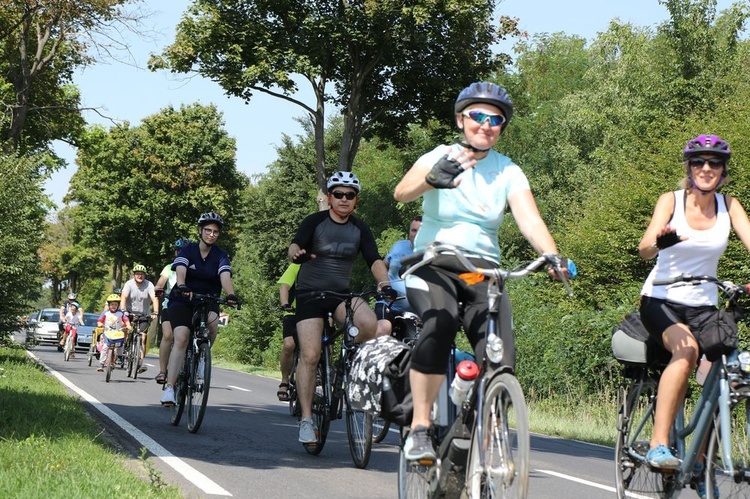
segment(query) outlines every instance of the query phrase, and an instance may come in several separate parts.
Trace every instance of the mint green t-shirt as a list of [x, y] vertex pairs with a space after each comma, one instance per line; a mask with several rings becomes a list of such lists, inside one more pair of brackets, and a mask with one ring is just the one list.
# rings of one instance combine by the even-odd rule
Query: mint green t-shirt
[[[499, 264], [500, 252], [497, 233], [504, 217], [508, 196], [515, 192], [530, 189], [528, 181], [522, 170], [510, 158], [491, 150], [486, 157], [476, 163], [475, 167], [465, 171], [458, 176], [462, 181], [456, 189], [431, 189], [423, 195], [423, 223], [415, 239], [415, 250], [423, 249], [430, 242], [437, 241], [462, 247], [477, 255]], [[449, 146], [442, 145], [421, 157], [417, 162], [435, 163], [452, 148], [462, 148], [457, 144]]]

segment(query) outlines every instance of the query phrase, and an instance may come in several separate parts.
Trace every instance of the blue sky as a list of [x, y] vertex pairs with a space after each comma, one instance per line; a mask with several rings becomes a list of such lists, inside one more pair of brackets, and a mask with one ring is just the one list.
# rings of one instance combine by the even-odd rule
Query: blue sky
[[[239, 99], [226, 97], [217, 84], [199, 77], [185, 79], [184, 75], [172, 75], [165, 72], [152, 73], [145, 68], [149, 54], [158, 52], [174, 40], [175, 26], [191, 2], [187, 0], [146, 0], [143, 7], [154, 14], [144, 22], [152, 38], [147, 41], [130, 35], [132, 59], [130, 64], [115, 62], [95, 65], [77, 73], [73, 78], [81, 91], [84, 106], [98, 108], [99, 112], [118, 121], [128, 121], [133, 126], [138, 126], [143, 118], [155, 114], [170, 104], [177, 108], [182, 104], [197, 102], [216, 105], [223, 112], [227, 131], [237, 142], [237, 168], [249, 175], [261, 173], [276, 159], [275, 146], [281, 145], [282, 133], [294, 137], [302, 132], [294, 118], [304, 115], [301, 107], [258, 93], [248, 105]], [[668, 18], [667, 9], [656, 0], [505, 0], [498, 3], [498, 13], [520, 18], [520, 27], [531, 34], [563, 32], [582, 36], [591, 41], [600, 32], [606, 31], [609, 22], [615, 18], [641, 26], [653, 27]], [[75, 148], [56, 142], [55, 149], [68, 163], [68, 167], [54, 174], [45, 185], [47, 193], [60, 208], [67, 189], [70, 177], [75, 170]], [[111, 126], [113, 122], [92, 111], [84, 114], [88, 122]], [[302, 87], [301, 98], [312, 105], [312, 92]], [[718, 0], [718, 10], [726, 8], [733, 3], [728, 0]], [[511, 50], [513, 44], [507, 44], [502, 50]]]

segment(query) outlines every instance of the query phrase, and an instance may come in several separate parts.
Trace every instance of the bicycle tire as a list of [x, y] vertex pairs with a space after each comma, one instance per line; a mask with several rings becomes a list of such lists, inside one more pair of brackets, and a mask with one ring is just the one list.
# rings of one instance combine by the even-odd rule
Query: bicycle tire
[[66, 339], [64, 349], [64, 359], [66, 362], [69, 361], [70, 356], [72, 351], [72, 333], [69, 333]]
[[[88, 364], [89, 368], [92, 365], [93, 359], [95, 355], [94, 353], [96, 348], [96, 344], [93, 338], [92, 337], [92, 342], [89, 349], [88, 354]], [[93, 335], [96, 336], [96, 334]]]
[[672, 477], [653, 470], [644, 460], [650, 446], [650, 440], [653, 430], [656, 389], [656, 381], [642, 376], [632, 381], [626, 386], [621, 387], [618, 392], [617, 435], [615, 450], [615, 482], [618, 499], [623, 499], [634, 494], [649, 497], [661, 497], [668, 496], [672, 489]]
[[[491, 378], [485, 391], [481, 419], [483, 425], [485, 439], [484, 460], [485, 466], [483, 470], [480, 465], [480, 453], [483, 452], [477, 429], [477, 421], [473, 429], [467, 467], [465, 492], [467, 497], [475, 498], [498, 497], [525, 499], [528, 492], [530, 445], [527, 412], [523, 392], [516, 378], [511, 373], [502, 373]], [[511, 424], [515, 424], [515, 431], [511, 431]]]
[[133, 341], [132, 353], [133, 357], [133, 362], [132, 360], [133, 368], [132, 366], [133, 374], [133, 379], [137, 379], [138, 374], [138, 370], [141, 364], [141, 344], [142, 336], [139, 334], [134, 336]]
[[203, 342], [198, 346], [198, 350], [193, 360], [192, 367], [190, 371], [187, 393], [187, 403], [188, 407], [187, 422], [188, 430], [192, 433], [196, 433], [199, 429], [204, 418], [209, 394], [211, 375], [211, 351], [209, 342]]
[[750, 497], [750, 484], [746, 478], [750, 472], [750, 456], [748, 428], [747, 422], [750, 415], [750, 400], [744, 397], [730, 405], [730, 456], [733, 464], [730, 469], [724, 461], [724, 453], [722, 447], [721, 425], [718, 413], [714, 418], [713, 430], [709, 438], [707, 450], [705, 481], [707, 499], [716, 499], [712, 477], [715, 478], [721, 498]]
[[378, 416], [372, 417], [372, 437], [373, 443], [379, 443], [383, 441], [388, 434], [390, 427], [390, 422], [385, 420]]
[[[170, 408], [170, 423], [174, 426], [179, 425], [186, 404], [187, 382], [188, 378], [187, 367], [192, 360], [192, 353], [188, 353], [185, 358], [183, 368], [174, 386], [175, 402]], [[166, 388], [166, 384], [162, 386]]]
[[[347, 438], [352, 459], [356, 467], [360, 469], [366, 468], [370, 458], [373, 440], [372, 439], [373, 426], [372, 421], [372, 415], [366, 412], [352, 409], [349, 397], [345, 389], [346, 419], [347, 433]], [[347, 384], [349, 383], [348, 374], [345, 378]]]
[[312, 444], [306, 443], [302, 444], [307, 453], [313, 455], [319, 455], [322, 451], [326, 442], [331, 419], [330, 414], [329, 402], [331, 393], [331, 388], [328, 382], [328, 378], [324, 364], [324, 353], [321, 353], [321, 360], [316, 367], [315, 384], [313, 393], [312, 414], [314, 424], [316, 428], [316, 442]]
[[408, 435], [408, 428], [403, 428], [402, 433], [401, 445], [399, 447], [398, 488], [398, 499], [427, 499], [431, 497], [431, 487], [430, 482], [432, 475], [437, 468], [409, 462], [405, 457], [403, 449], [403, 445]]
[[299, 358], [299, 350], [295, 349], [292, 366], [289, 376], [289, 387], [288, 385], [289, 401], [288, 400], [290, 415], [300, 417], [300, 409], [296, 387], [296, 370]]
[[131, 332], [127, 346], [125, 355], [126, 357], [127, 373], [127, 377], [132, 377], [134, 364], [134, 346], [136, 342], [136, 334]]
[[107, 355], [107, 360], [105, 368], [106, 374], [106, 383], [110, 382], [112, 372], [114, 369], [115, 360], [116, 356], [116, 349], [114, 345], [110, 345]]

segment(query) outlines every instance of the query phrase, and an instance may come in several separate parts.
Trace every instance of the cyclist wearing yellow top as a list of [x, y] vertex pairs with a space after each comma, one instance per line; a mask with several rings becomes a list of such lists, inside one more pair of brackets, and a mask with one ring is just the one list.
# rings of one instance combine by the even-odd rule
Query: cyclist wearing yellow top
[[117, 348], [123, 345], [124, 338], [124, 334], [130, 330], [130, 323], [123, 311], [119, 309], [120, 303], [120, 295], [112, 293], [107, 298], [107, 304], [108, 308], [100, 315], [97, 321], [97, 326], [103, 329], [103, 346], [100, 355], [100, 363], [97, 371], [103, 371], [109, 348]]
[[296, 303], [295, 290], [297, 277], [301, 264], [291, 263], [278, 281], [279, 286], [279, 296], [282, 309], [284, 313], [282, 326], [283, 336], [283, 343], [279, 361], [281, 374], [281, 381], [277, 393], [277, 397], [280, 401], [285, 402], [289, 400], [289, 378], [291, 372], [296, 342], [296, 326], [295, 307]]

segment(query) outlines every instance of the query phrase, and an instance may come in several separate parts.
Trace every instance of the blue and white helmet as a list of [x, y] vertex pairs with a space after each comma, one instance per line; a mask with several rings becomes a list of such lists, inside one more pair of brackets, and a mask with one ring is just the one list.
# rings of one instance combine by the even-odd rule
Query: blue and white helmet
[[359, 194], [361, 187], [359, 180], [353, 173], [345, 171], [337, 171], [328, 179], [327, 186], [327, 191], [330, 193], [334, 187], [341, 186], [354, 188]]

